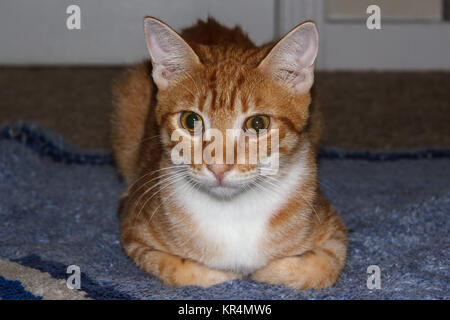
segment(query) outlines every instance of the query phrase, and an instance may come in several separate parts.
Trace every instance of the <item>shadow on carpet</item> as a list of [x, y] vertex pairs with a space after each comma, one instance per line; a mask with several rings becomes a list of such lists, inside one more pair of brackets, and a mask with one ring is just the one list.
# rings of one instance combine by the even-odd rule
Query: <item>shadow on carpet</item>
[[[208, 289], [166, 286], [155, 278], [139, 270], [125, 255], [120, 245], [117, 215], [118, 197], [125, 188], [111, 164], [111, 156], [101, 151], [85, 154], [56, 136], [32, 127], [24, 126], [3, 128], [0, 138], [0, 299], [50, 299], [54, 298], [93, 299], [450, 299], [450, 273], [449, 266], [450, 160], [448, 150], [426, 150], [402, 153], [356, 153], [332, 150], [323, 150], [319, 168], [320, 182], [324, 191], [346, 223], [350, 236], [348, 263], [336, 285], [331, 289], [299, 291], [242, 280], [220, 284]], [[71, 274], [66, 271], [71, 264], [81, 269], [81, 290], [70, 290], [64, 284]], [[377, 265], [381, 271], [381, 289], [367, 289], [367, 267]]]

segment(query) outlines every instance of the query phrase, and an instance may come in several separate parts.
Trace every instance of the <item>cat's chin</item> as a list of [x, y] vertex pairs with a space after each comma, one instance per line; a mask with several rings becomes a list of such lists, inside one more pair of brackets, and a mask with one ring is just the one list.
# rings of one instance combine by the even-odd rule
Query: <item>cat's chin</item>
[[244, 179], [233, 179], [235, 180], [228, 179], [219, 184], [215, 179], [206, 177], [202, 177], [191, 175], [188, 180], [194, 183], [195, 189], [199, 191], [199, 192], [203, 192], [217, 199], [222, 199], [227, 200], [241, 195], [249, 189], [249, 185], [254, 182], [256, 178], [252, 177]]

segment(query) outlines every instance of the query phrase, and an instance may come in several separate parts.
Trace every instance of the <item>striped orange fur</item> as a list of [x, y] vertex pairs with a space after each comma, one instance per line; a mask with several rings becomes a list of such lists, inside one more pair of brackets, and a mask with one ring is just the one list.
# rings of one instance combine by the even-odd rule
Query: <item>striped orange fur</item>
[[[126, 72], [114, 88], [114, 107], [111, 123], [112, 145], [117, 165], [127, 184], [127, 189], [120, 201], [121, 240], [126, 253], [140, 267], [170, 285], [196, 285], [206, 287], [225, 281], [246, 277], [259, 281], [300, 289], [329, 287], [334, 284], [345, 264], [347, 241], [345, 226], [321, 192], [317, 180], [316, 155], [322, 124], [319, 106], [312, 91], [314, 62], [317, 51], [317, 33], [312, 22], [300, 24], [279, 41], [258, 47], [237, 27], [229, 30], [212, 19], [202, 21], [178, 34], [158, 19], [147, 17], [144, 22], [151, 61], [140, 63]], [[270, 119], [269, 138], [277, 129], [279, 134], [279, 170], [275, 175], [265, 176], [260, 175], [260, 164], [243, 163], [223, 164], [200, 164], [174, 165], [170, 154], [175, 142], [170, 139], [172, 132], [180, 129], [180, 115], [184, 112], [194, 112], [203, 119], [203, 125], [224, 132], [230, 128], [242, 128], [249, 116], [263, 115]], [[267, 157], [274, 157], [273, 145], [269, 144]], [[202, 150], [211, 142], [202, 141]], [[260, 142], [260, 137], [248, 136]]]

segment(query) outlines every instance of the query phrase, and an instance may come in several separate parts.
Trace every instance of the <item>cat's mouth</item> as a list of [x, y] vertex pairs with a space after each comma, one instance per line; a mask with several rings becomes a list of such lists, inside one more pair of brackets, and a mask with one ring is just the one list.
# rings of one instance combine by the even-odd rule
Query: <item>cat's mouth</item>
[[194, 184], [198, 186], [198, 189], [209, 194], [219, 198], [228, 198], [233, 197], [246, 191], [250, 189], [251, 185], [255, 183], [256, 177], [252, 175], [244, 177], [227, 176], [223, 179], [218, 179], [207, 174], [203, 175], [191, 174], [191, 178]]

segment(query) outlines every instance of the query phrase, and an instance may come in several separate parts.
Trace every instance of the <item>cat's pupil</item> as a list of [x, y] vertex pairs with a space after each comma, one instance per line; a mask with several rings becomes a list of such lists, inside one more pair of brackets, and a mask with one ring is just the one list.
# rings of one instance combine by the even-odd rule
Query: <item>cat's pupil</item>
[[195, 129], [195, 122], [200, 120], [199, 119], [198, 116], [194, 113], [190, 113], [186, 118], [185, 122], [187, 127], [192, 130]]
[[252, 128], [257, 132], [255, 133], [259, 133], [259, 131], [265, 129], [265, 123], [263, 118], [258, 116], [257, 116], [252, 119], [251, 124]]

